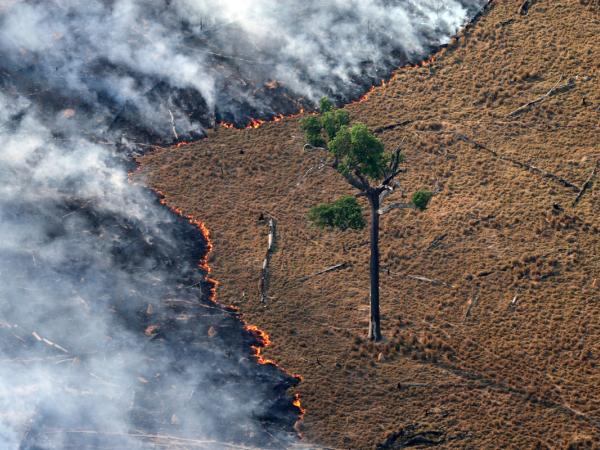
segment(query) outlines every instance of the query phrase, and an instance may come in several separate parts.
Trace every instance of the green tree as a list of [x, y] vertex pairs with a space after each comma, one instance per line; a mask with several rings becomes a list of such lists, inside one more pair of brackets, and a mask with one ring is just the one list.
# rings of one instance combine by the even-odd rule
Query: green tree
[[382, 209], [381, 204], [397, 187], [399, 183], [394, 179], [406, 170], [400, 167], [403, 158], [399, 148], [392, 152], [387, 152], [382, 142], [368, 130], [366, 125], [359, 123], [350, 126], [347, 112], [342, 110], [334, 110], [329, 100], [325, 98], [320, 101], [321, 116], [309, 116], [301, 123], [307, 142], [304, 149], [328, 151], [331, 158], [331, 167], [341, 174], [349, 184], [359, 191], [355, 196], [346, 196], [330, 204], [321, 204], [312, 208], [309, 213], [309, 220], [319, 227], [336, 227], [342, 229], [358, 229], [367, 226], [356, 197], [366, 197], [370, 207], [370, 302], [369, 339], [378, 341], [382, 339], [380, 320], [379, 285], [380, 255], [379, 250], [379, 221], [381, 215], [393, 209], [410, 209], [425, 210], [434, 193], [424, 190], [420, 190], [414, 193], [410, 203], [394, 203]]

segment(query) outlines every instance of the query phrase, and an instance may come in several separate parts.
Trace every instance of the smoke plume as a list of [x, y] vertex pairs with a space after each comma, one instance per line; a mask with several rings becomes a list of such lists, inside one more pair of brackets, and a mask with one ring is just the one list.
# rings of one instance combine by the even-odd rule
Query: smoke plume
[[195, 226], [165, 209], [151, 191], [129, 183], [130, 157], [149, 143], [164, 143], [202, 135], [205, 128], [222, 119], [242, 123], [249, 118], [293, 111], [327, 94], [341, 100], [358, 95], [365, 86], [399, 64], [418, 59], [451, 35], [484, 5], [485, 0], [376, 0], [279, 2], [274, 0], [238, 1], [194, 0], [4, 0], [0, 5], [0, 449], [141, 449], [161, 447], [223, 448], [223, 441], [283, 449], [295, 440], [292, 426], [297, 414], [287, 390], [297, 381], [273, 366], [256, 364], [249, 349], [258, 339], [245, 331], [235, 312], [210, 302], [211, 283], [196, 263], [205, 256], [207, 244]]

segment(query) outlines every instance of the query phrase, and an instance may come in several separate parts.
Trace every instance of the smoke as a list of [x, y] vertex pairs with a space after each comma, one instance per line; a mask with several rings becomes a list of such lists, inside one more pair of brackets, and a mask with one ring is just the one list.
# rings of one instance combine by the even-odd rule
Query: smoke
[[250, 117], [291, 111], [326, 94], [342, 99], [357, 95], [367, 82], [378, 78], [396, 64], [414, 60], [445, 40], [484, 4], [484, 0], [410, 1], [375, 0], [279, 2], [272, 0], [243, 1], [181, 0], [144, 2], [135, 0], [6, 0], [0, 3], [0, 370], [0, 449], [144, 449], [167, 445], [222, 449], [221, 441], [282, 448], [294, 440], [292, 425], [297, 414], [286, 391], [296, 381], [270, 365], [257, 365], [249, 349], [257, 340], [243, 330], [236, 313], [209, 302], [210, 283], [195, 265], [205, 254], [206, 244], [194, 226], [166, 210], [148, 189], [128, 183], [131, 154], [144, 150], [139, 141], [155, 143], [202, 135], [203, 129], [220, 119], [242, 121]]
[[94, 121], [89, 128], [105, 132], [139, 134], [139, 128], [150, 138], [173, 138], [170, 116], [172, 112], [178, 134], [201, 135], [202, 128], [221, 118], [243, 123], [250, 115], [263, 116], [279, 112], [290, 112], [327, 94], [341, 100], [356, 96], [374, 80], [379, 81], [392, 67], [420, 58], [434, 46], [444, 42], [471, 16], [483, 6], [486, 0], [351, 0], [280, 2], [273, 0], [238, 1], [202, 0], [93, 0], [84, 2], [80, 0], [16, 1], [5, 7], [0, 18], [0, 38], [4, 59], [0, 64], [4, 80], [37, 99], [54, 105], [61, 102]]

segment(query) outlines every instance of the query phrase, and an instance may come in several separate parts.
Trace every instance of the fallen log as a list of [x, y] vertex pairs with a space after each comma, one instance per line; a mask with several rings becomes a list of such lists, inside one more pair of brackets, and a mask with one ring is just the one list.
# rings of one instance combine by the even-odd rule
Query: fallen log
[[377, 127], [373, 129], [373, 133], [377, 134], [397, 128], [406, 126], [411, 124], [415, 121], [412, 119], [408, 119], [406, 120], [382, 126]]
[[577, 192], [580, 192], [580, 187], [564, 178], [533, 165], [519, 161], [513, 158], [499, 153], [478, 142], [471, 139], [465, 135], [459, 134], [455, 134], [458, 139], [471, 144], [478, 150], [484, 150], [500, 160], [509, 162], [520, 168], [552, 180], [564, 186]]
[[55, 348], [65, 353], [70, 353], [65, 348], [60, 345], [53, 342], [39, 335], [39, 334], [33, 330], [32, 335], [37, 341], [42, 342], [48, 346]]
[[342, 263], [331, 266], [307, 276], [300, 278], [299, 281], [303, 282], [308, 280], [309, 279], [314, 277], [320, 275], [330, 272], [343, 269], [349, 267], [350, 265], [349, 263], [345, 262], [343, 263]]
[[477, 305], [479, 298], [479, 291], [478, 289], [477, 293], [468, 300], [468, 305], [465, 314], [465, 320], [470, 316], [472, 308]]
[[573, 202], [572, 206], [575, 207], [579, 202], [588, 189], [590, 189], [592, 186], [594, 178], [596, 175], [597, 170], [600, 165], [600, 160], [598, 160], [592, 171], [590, 175], [586, 181], [582, 186], [574, 201]]
[[170, 121], [173, 134], [175, 138], [175, 140], [179, 140], [178, 133], [177, 134], [175, 123], [174, 116], [171, 110], [169, 109], [168, 111], [170, 115]]
[[525, 104], [508, 114], [507, 117], [515, 117], [525, 113], [531, 110], [535, 106], [541, 103], [548, 98], [573, 89], [576, 85], [575, 79], [571, 78], [565, 84], [559, 85], [562, 80], [562, 76], [557, 83], [547, 92], [543, 95]]
[[407, 275], [408, 278], [414, 279], [416, 280], [430, 283], [434, 285], [442, 285], [448, 287], [453, 287], [447, 283], [443, 281], [428, 278], [423, 276], [415, 275]]
[[266, 304], [268, 298], [269, 276], [269, 268], [272, 255], [274, 251], [275, 246], [276, 232], [276, 221], [271, 217], [268, 222], [269, 227], [268, 244], [266, 254], [263, 262], [261, 275], [259, 283], [260, 301], [262, 304]]

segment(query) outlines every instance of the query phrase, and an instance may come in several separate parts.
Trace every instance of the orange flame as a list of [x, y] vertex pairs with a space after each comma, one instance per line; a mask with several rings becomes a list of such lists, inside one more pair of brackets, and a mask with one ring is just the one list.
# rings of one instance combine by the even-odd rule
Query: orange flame
[[288, 115], [280, 114], [274, 116], [268, 120], [264, 120], [260, 119], [250, 118], [248, 125], [243, 128], [238, 128], [235, 124], [223, 121], [219, 123], [220, 127], [227, 129], [234, 129], [238, 130], [245, 129], [255, 129], [259, 128], [263, 125], [269, 123], [280, 122], [286, 119], [291, 119], [296, 118], [302, 116], [305, 112], [304, 108], [300, 108], [298, 113]]

